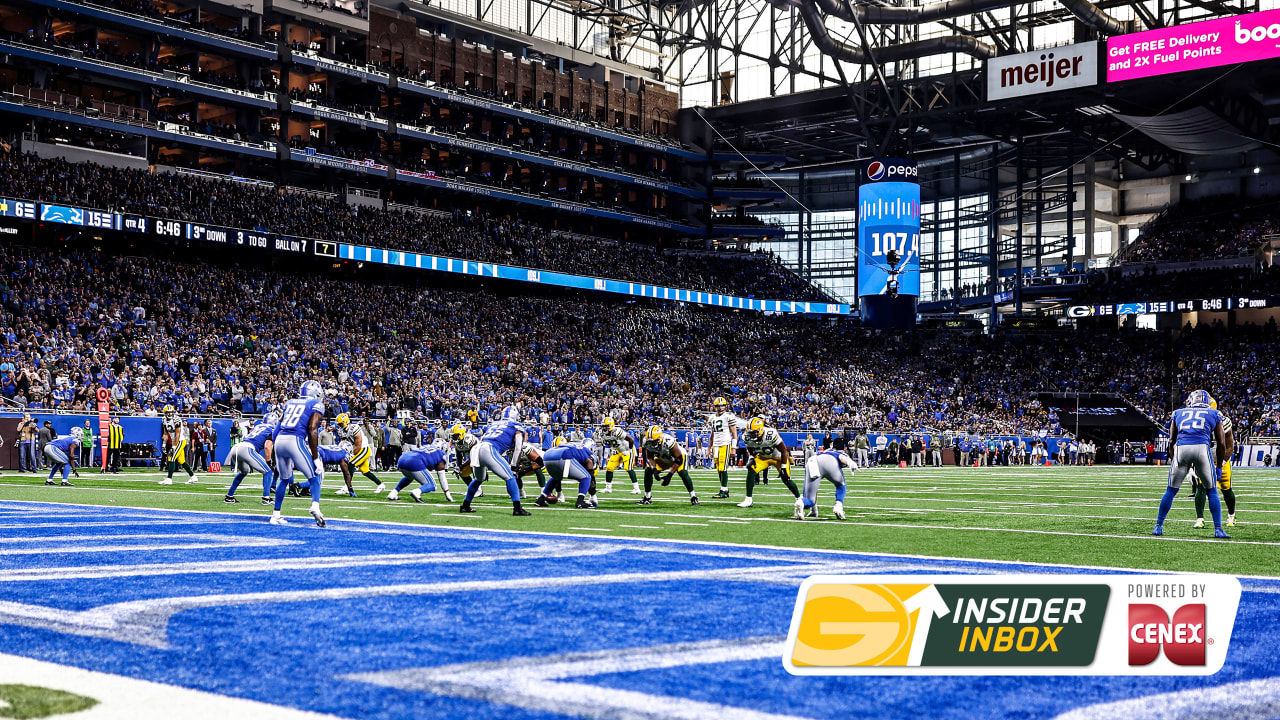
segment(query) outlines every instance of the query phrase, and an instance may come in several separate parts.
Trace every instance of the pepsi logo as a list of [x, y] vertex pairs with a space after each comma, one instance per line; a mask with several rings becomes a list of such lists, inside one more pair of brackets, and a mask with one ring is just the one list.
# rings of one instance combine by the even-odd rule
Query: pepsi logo
[[867, 175], [870, 180], [877, 181], [883, 178], [885, 174], [885, 166], [883, 162], [875, 161], [868, 165], [867, 170]]

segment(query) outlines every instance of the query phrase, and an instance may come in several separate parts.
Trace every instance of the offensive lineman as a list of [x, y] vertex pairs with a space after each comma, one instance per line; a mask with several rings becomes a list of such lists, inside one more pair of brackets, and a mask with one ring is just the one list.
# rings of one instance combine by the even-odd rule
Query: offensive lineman
[[652, 505], [652, 484], [659, 471], [667, 472], [662, 481], [663, 486], [669, 484], [672, 474], [678, 474], [690, 495], [690, 504], [696, 506], [700, 504], [686, 466], [687, 460], [687, 451], [678, 443], [673, 435], [664, 432], [661, 426], [653, 425], [646, 433], [640, 446], [645, 458], [644, 495], [637, 505]]
[[505, 482], [513, 507], [513, 516], [530, 516], [530, 512], [522, 507], [520, 490], [511, 461], [518, 461], [526, 436], [526, 428], [518, 422], [519, 410], [518, 405], [504, 408], [501, 419], [491, 424], [472, 451], [474, 477], [468, 486], [467, 492], [459, 511], [463, 513], [477, 512], [470, 504], [485, 480], [488, 472], [492, 472]]
[[198, 478], [194, 473], [187, 460], [187, 450], [189, 442], [189, 430], [185, 422], [178, 418], [175, 409], [172, 405], [165, 405], [163, 409], [164, 417], [162, 428], [162, 436], [164, 445], [168, 450], [167, 455], [167, 477], [159, 482], [160, 485], [173, 485], [172, 476], [178, 468], [183, 468], [189, 477], [186, 484], [193, 484], [198, 482]]
[[[1151, 534], [1157, 536], [1163, 535], [1163, 523], [1188, 472], [1194, 469], [1198, 477], [1216, 479], [1221, 469], [1226, 441], [1219, 412], [1210, 406], [1213, 400], [1205, 390], [1196, 390], [1188, 395], [1185, 406], [1174, 411], [1169, 430], [1169, 447], [1173, 449], [1168, 485], [1160, 502], [1156, 524]], [[1215, 538], [1230, 538], [1221, 526], [1221, 509], [1216, 487], [1210, 487], [1206, 494], [1215, 525]], [[1216, 440], [1217, 445], [1211, 457], [1210, 439]]]
[[620, 467], [627, 472], [633, 486], [631, 494], [641, 494], [636, 472], [633, 468], [637, 444], [633, 435], [626, 429], [617, 425], [613, 418], [605, 417], [601, 426], [601, 440], [607, 456], [604, 493], [612, 493], [612, 483], [615, 471]]
[[711, 456], [718, 474], [721, 491], [712, 497], [719, 499], [730, 497], [728, 490], [728, 467], [731, 455], [734, 453], [738, 440], [737, 424], [738, 420], [735, 414], [729, 410], [729, 403], [724, 397], [717, 397], [713, 402], [713, 411], [707, 420], [711, 433]]
[[415, 480], [421, 487], [412, 489], [409, 493], [415, 502], [421, 503], [423, 492], [434, 492], [436, 484], [429, 473], [434, 473], [435, 479], [443, 482], [446, 466], [445, 456], [441, 449], [433, 444], [425, 448], [417, 448], [401, 454], [397, 466], [403, 477], [387, 497], [387, 501], [396, 501], [401, 490]]
[[239, 503], [234, 494], [249, 472], [257, 472], [263, 474], [263, 488], [261, 504], [266, 505], [273, 504], [270, 496], [273, 479], [272, 438], [279, 420], [275, 415], [268, 415], [256, 423], [246, 436], [232, 447], [227, 457], [227, 465], [235, 468], [237, 472], [224, 498], [224, 503]]
[[744, 438], [744, 442], [751, 456], [747, 469], [746, 490], [746, 498], [736, 505], [741, 508], [748, 508], [753, 506], [753, 492], [758, 476], [770, 468], [777, 470], [783, 482], [797, 499], [802, 495], [790, 476], [790, 452], [780, 434], [775, 428], [765, 426], [764, 418], [756, 417], [750, 420]]
[[575, 509], [594, 509], [598, 506], [594, 496], [595, 471], [594, 444], [588, 437], [580, 443], [567, 443], [561, 436], [554, 440], [555, 446], [543, 455], [550, 478], [545, 485], [542, 493], [534, 502], [540, 507], [546, 507], [555, 493], [562, 491], [562, 482], [565, 477], [578, 481], [579, 486]]
[[827, 479], [836, 485], [835, 500], [832, 510], [834, 515], [841, 520], [846, 519], [843, 504], [847, 488], [844, 469], [848, 468], [857, 471], [857, 464], [843, 451], [828, 449], [817, 454], [805, 463], [806, 476], [803, 497], [797, 498], [794, 505], [794, 519], [803, 519], [807, 516], [818, 518], [816, 500], [819, 485], [822, 479]]

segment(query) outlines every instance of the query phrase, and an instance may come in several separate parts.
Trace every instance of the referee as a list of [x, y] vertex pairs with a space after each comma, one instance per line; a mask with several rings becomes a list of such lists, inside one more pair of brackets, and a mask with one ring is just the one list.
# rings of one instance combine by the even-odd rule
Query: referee
[[119, 473], [121, 468], [121, 455], [123, 444], [123, 430], [121, 426], [119, 417], [113, 417], [109, 426], [108, 443], [108, 468], [111, 473]]

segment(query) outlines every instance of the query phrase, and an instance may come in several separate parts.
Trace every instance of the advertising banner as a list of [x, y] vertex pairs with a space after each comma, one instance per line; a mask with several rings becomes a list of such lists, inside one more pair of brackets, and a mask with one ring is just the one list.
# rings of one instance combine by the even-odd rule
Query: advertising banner
[[783, 660], [785, 670], [796, 675], [1212, 675], [1224, 666], [1242, 591], [1239, 579], [1223, 575], [983, 575], [813, 576], [800, 586]]
[[1114, 393], [1054, 393], [1042, 392], [1037, 395], [1046, 412], [1057, 413], [1059, 423], [1064, 429], [1071, 430], [1078, 426], [1082, 428], [1107, 427], [1129, 427], [1149, 429], [1155, 425], [1151, 419], [1118, 394]]
[[1193, 23], [1112, 37], [1107, 40], [1107, 82], [1115, 82], [1189, 71], [1280, 57], [1280, 9]]
[[[887, 159], [871, 161], [860, 172], [857, 222], [858, 244], [858, 296], [885, 295], [892, 279], [897, 281], [899, 294], [913, 296], [920, 295], [920, 193], [917, 164], [912, 160]], [[889, 260], [891, 250], [896, 255], [899, 263], [891, 268]]]
[[1092, 41], [1083, 43], [989, 59], [986, 64], [988, 100], [1004, 99], [1096, 85], [1098, 81], [1098, 42]]

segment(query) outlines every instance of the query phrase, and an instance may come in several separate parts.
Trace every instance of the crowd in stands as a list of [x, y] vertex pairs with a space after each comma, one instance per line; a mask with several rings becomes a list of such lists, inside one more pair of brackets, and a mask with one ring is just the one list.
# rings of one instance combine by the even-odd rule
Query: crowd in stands
[[1183, 262], [1235, 257], [1253, 254], [1266, 237], [1280, 233], [1280, 206], [1274, 202], [1242, 207], [1235, 198], [1210, 198], [1204, 200], [1186, 201], [1169, 209], [1145, 228], [1136, 240], [1120, 252], [1117, 259], [1123, 263], [1151, 262], [1156, 263]]
[[235, 227], [262, 227], [281, 234], [363, 244], [482, 261], [516, 265], [704, 291], [776, 299], [828, 301], [824, 295], [782, 267], [772, 256], [755, 253], [675, 254], [646, 245], [603, 241], [597, 238], [551, 231], [520, 219], [460, 211], [444, 216], [348, 205], [341, 199], [325, 199], [263, 186], [206, 179], [188, 175], [164, 174], [39, 158], [31, 154], [7, 153], [0, 155], [0, 197], [33, 199]]
[[942, 429], [993, 435], [1067, 432], [1036, 401], [1038, 391], [1117, 391], [1160, 424], [1168, 423], [1173, 388], [1208, 388], [1248, 435], [1280, 432], [1280, 387], [1276, 324], [1227, 332], [1219, 326], [1186, 330], [1179, 336], [1135, 330], [1069, 334], [916, 332], [894, 336], [875, 335], [850, 322], [742, 313], [645, 301], [548, 299], [369, 284], [354, 280], [96, 253], [9, 245], [0, 254], [0, 395], [28, 408], [86, 409], [98, 385], [109, 388], [113, 402], [123, 412], [154, 413], [168, 403], [187, 413], [262, 413], [284, 401], [306, 377], [317, 376], [336, 392], [331, 411], [386, 418], [404, 408], [443, 422], [473, 417], [480, 423], [515, 398], [549, 414], [556, 424], [597, 424], [605, 414], [638, 425], [697, 426], [715, 396], [726, 396], [740, 416], [763, 414], [785, 429], [869, 428], [906, 433]]

